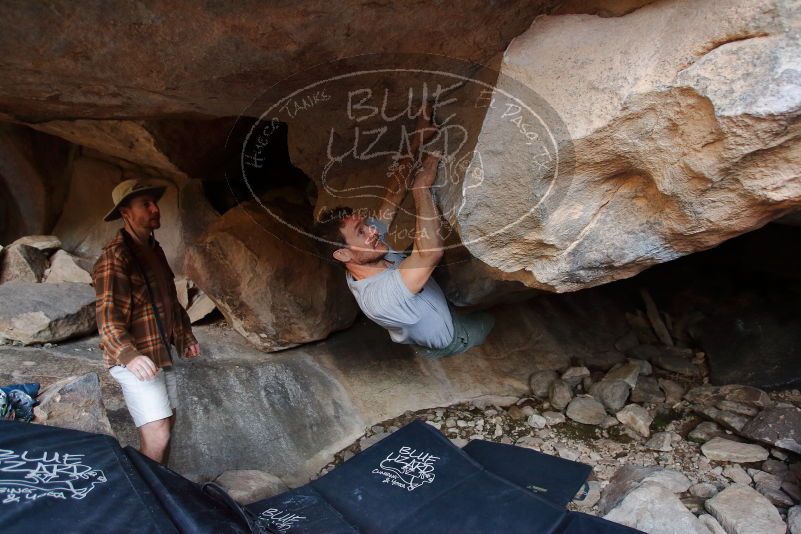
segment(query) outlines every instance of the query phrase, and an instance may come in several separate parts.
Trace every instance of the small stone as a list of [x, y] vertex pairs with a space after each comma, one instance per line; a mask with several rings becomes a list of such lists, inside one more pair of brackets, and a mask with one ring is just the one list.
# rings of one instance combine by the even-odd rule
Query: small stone
[[649, 376], [652, 374], [653, 370], [651, 363], [645, 360], [638, 359], [634, 358], [629, 358], [628, 362], [638, 365], [640, 369], [639, 374], [641, 376]]
[[558, 379], [558, 374], [552, 370], [546, 370], [533, 373], [529, 379], [529, 383], [532, 394], [539, 399], [547, 399], [549, 395], [551, 383], [557, 379]]
[[708, 499], [712, 497], [718, 493], [718, 488], [714, 484], [708, 483], [696, 483], [689, 488], [689, 492], [694, 496], [704, 499]]
[[536, 429], [540, 429], [544, 428], [547, 424], [547, 420], [541, 415], [535, 413], [528, 417], [527, 422], [529, 426]]
[[745, 485], [735, 484], [727, 488], [705, 503], [706, 510], [714, 516], [728, 533], [738, 533], [785, 534], [786, 526], [775, 507], [763, 496], [753, 489]]
[[544, 442], [542, 438], [534, 436], [527, 435], [518, 439], [515, 443], [515, 445], [528, 448], [535, 450], [540, 450]]
[[758, 414], [760, 410], [752, 406], [742, 403], [726, 400], [721, 400], [715, 405], [718, 409], [741, 415], [748, 417], [752, 417]]
[[605, 379], [592, 385], [589, 390], [589, 393], [598, 400], [612, 413], [619, 411], [625, 404], [628, 398], [631, 387], [628, 382], [620, 379], [609, 380]]
[[772, 448], [770, 451], [771, 456], [783, 462], [788, 460], [789, 456], [786, 452], [780, 449], [776, 448]]
[[801, 462], [796, 462], [798, 463], [793, 463], [789, 464], [788, 468], [792, 476], [793, 475], [797, 481], [801, 483]]
[[768, 458], [770, 459], [764, 461], [761, 467], [763, 471], [782, 477], [789, 471], [788, 467], [786, 463]]
[[631, 397], [631, 401], [635, 403], [661, 403], [665, 401], [665, 396], [659, 386], [658, 382], [654, 377], [646, 376], [639, 376], [636, 387], [632, 390]]
[[688, 440], [694, 442], [701, 444], [705, 443], [714, 437], [724, 436], [726, 434], [721, 427], [716, 423], [708, 421], [705, 421], [698, 424], [688, 435]]
[[722, 474], [734, 482], [740, 484], [749, 485], [753, 482], [751, 478], [747, 473], [739, 464], [731, 464], [724, 467]]
[[719, 393], [723, 396], [725, 400], [746, 404], [760, 408], [766, 408], [772, 406], [773, 402], [765, 391], [755, 387], [740, 385], [727, 385], [720, 388]]
[[532, 406], [528, 405], [521, 406], [521, 410], [524, 416], [527, 417], [531, 416], [532, 414], [536, 413], [536, 411]]
[[603, 379], [604, 381], [619, 380], [623, 380], [633, 389], [636, 385], [640, 371], [640, 366], [633, 363], [628, 363], [614, 367], [605, 375]]
[[630, 404], [616, 413], [617, 419], [626, 426], [634, 430], [639, 434], [645, 437], [649, 437], [650, 433], [650, 428], [653, 418], [643, 407], [635, 404]]
[[645, 447], [652, 450], [667, 452], [673, 450], [672, 443], [672, 437], [670, 433], [666, 432], [657, 432], [645, 443]]
[[550, 426], [560, 424], [566, 421], [565, 415], [560, 412], [550, 411], [546, 411], [541, 414], [545, 419], [547, 424]]
[[671, 406], [676, 404], [681, 401], [684, 394], [684, 388], [676, 382], [668, 379], [659, 378], [658, 381], [660, 387], [665, 394], [665, 402]]
[[588, 392], [593, 384], [594, 382], [591, 376], [587, 376], [583, 378], [581, 383], [581, 387], [583, 391]]
[[679, 355], [670, 354], [664, 353], [666, 354], [661, 354], [651, 360], [651, 363], [656, 366], [667, 371], [689, 377], [697, 377], [699, 374], [699, 368], [692, 362]]
[[590, 371], [586, 367], [580, 366], [582, 367], [570, 367], [562, 374], [561, 379], [571, 387], [571, 388], [576, 386], [581, 383], [583, 378], [590, 376]]
[[566, 412], [566, 416], [582, 424], [597, 425], [603, 422], [606, 416], [606, 412], [603, 405], [592, 397], [586, 396], [581, 396], [573, 399], [568, 406]]
[[553, 446], [560, 457], [566, 459], [573, 461], [577, 460], [581, 454], [574, 449], [576, 448], [566, 445], [558, 444]]
[[790, 534], [801, 534], [801, 506], [794, 506], [788, 510], [787, 521], [788, 526]]
[[447, 428], [452, 428], [457, 426], [457, 422], [456, 419], [452, 418], [447, 418], [445, 422]]
[[706, 457], [712, 460], [744, 463], [764, 461], [768, 456], [768, 451], [759, 445], [735, 442], [724, 438], [716, 437], [702, 445], [701, 450]]
[[[522, 420], [526, 418], [526, 417], [522, 410], [517, 406], [513, 405], [507, 409], [507, 413], [510, 418], [514, 420]], [[461, 426], [463, 425], [458, 425]]]
[[755, 484], [760, 484], [777, 489], [781, 488], [783, 477], [760, 470], [753, 469], [749, 469], [748, 472]]
[[692, 407], [696, 412], [704, 415], [715, 422], [736, 432], [740, 432], [748, 422], [749, 418], [735, 413], [717, 409], [717, 408], [709, 406], [701, 406], [697, 405]]
[[610, 416], [606, 416], [603, 422], [599, 425], [601, 428], [606, 429], [619, 425], [620, 423], [616, 417]]
[[699, 521], [713, 534], [727, 534], [725, 530], [716, 519], [712, 516], [708, 514], [702, 514], [698, 516]]
[[572, 399], [572, 393], [569, 386], [564, 381], [557, 379], [550, 385], [549, 399], [552, 406], [557, 410], [564, 410], [568, 405]]
[[801, 485], [790, 481], [784, 481], [781, 486], [781, 489], [791, 497], [796, 502], [801, 502]]
[[779, 489], [774, 488], [764, 484], [756, 483], [754, 487], [760, 493], [764, 496], [775, 506], [782, 508], [787, 508], [794, 505], [795, 503], [791, 497]]
[[704, 405], [710, 405], [715, 403], [724, 398], [722, 394], [720, 394], [720, 388], [716, 386], [706, 384], [692, 388], [685, 393], [684, 399], [691, 403], [694, 403]]

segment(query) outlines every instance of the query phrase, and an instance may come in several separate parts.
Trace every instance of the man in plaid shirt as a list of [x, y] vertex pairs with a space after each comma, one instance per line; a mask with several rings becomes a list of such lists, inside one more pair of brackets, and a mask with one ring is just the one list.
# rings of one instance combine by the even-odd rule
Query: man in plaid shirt
[[111, 374], [121, 385], [126, 404], [139, 431], [141, 452], [156, 461], [165, 462], [175, 417], [174, 410], [178, 405], [175, 373], [172, 369], [173, 352], [192, 358], [199, 356], [199, 346], [192, 333], [188, 315], [177, 299], [173, 273], [160, 246], [152, 233], [160, 227], [160, 212], [157, 203], [165, 191], [164, 187], [151, 185], [135, 179], [120, 183], [111, 194], [115, 206], [103, 220], [110, 221], [122, 218], [125, 225], [104, 249], [93, 270], [94, 285], [97, 297], [96, 314], [105, 363]]

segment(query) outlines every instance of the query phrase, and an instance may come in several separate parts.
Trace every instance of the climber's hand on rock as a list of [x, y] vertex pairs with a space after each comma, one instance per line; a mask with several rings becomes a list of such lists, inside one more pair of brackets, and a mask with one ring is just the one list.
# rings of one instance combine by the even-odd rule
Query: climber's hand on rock
[[436, 153], [427, 154], [423, 160], [421, 168], [418, 170], [414, 180], [412, 188], [415, 189], [427, 189], [431, 187], [436, 179], [438, 163], [440, 158], [440, 154]]

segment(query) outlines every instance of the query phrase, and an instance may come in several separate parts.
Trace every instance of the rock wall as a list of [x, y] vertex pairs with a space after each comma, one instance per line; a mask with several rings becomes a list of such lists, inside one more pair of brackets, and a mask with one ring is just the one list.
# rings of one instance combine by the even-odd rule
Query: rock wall
[[558, 2], [513, 0], [500, 7], [480, 0], [472, 0], [458, 5], [430, 3], [406, 4], [320, 1], [264, 3], [253, 0], [236, 4], [199, 4], [189, 1], [137, 5], [119, 2], [80, 6], [68, 0], [61, 0], [45, 6], [28, 3], [4, 3], [0, 8], [0, 50], [4, 59], [0, 72], [0, 112], [27, 122], [82, 118], [115, 119], [202, 114], [219, 117], [239, 115], [265, 88], [292, 74], [333, 59], [367, 53], [428, 53], [485, 62], [502, 50], [539, 15]]

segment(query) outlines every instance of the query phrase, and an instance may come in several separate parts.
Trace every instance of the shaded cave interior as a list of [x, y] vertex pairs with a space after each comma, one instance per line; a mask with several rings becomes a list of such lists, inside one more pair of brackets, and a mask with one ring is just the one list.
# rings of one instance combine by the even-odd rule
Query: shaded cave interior
[[[796, 359], [801, 352], [801, 272], [798, 252], [801, 248], [801, 227], [791, 220], [787, 223], [775, 222], [728, 241], [715, 248], [653, 267], [632, 278], [608, 284], [601, 289], [622, 303], [632, 324], [647, 323], [640, 291], [643, 287], [652, 295], [676, 345], [705, 353], [712, 384], [739, 383], [768, 388], [801, 386], [801, 367]], [[168, 124], [166, 118], [159, 127], [172, 140], [166, 153], [192, 176], [201, 178], [204, 197], [219, 215], [255, 197], [277, 199], [289, 196], [305, 198], [309, 211], [314, 207], [317, 186], [302, 170], [293, 165], [289, 155], [286, 124], [281, 123], [265, 157], [266, 164], [248, 174], [247, 184], [240, 171], [241, 146], [256, 119], [181, 120], [179, 126]], [[13, 156], [35, 164], [25, 172], [0, 170], [0, 242], [8, 244], [21, 235], [52, 232], [60, 217], [69, 188], [70, 168], [80, 156], [108, 157], [54, 136], [19, 126], [3, 126], [5, 157]], [[502, 296], [499, 302], [547, 297], [533, 289]], [[208, 147], [176, 142], [182, 132], [199, 132], [194, 138], [206, 140]], [[441, 266], [434, 274], [444, 287], [452, 273]], [[640, 343], [659, 342], [644, 333]], [[218, 311], [205, 322], [223, 320]], [[569, 298], [561, 295], [547, 295], [549, 299]], [[97, 202], [105, 206], [107, 199], [98, 197]], [[600, 288], [582, 289], [592, 293]]]

